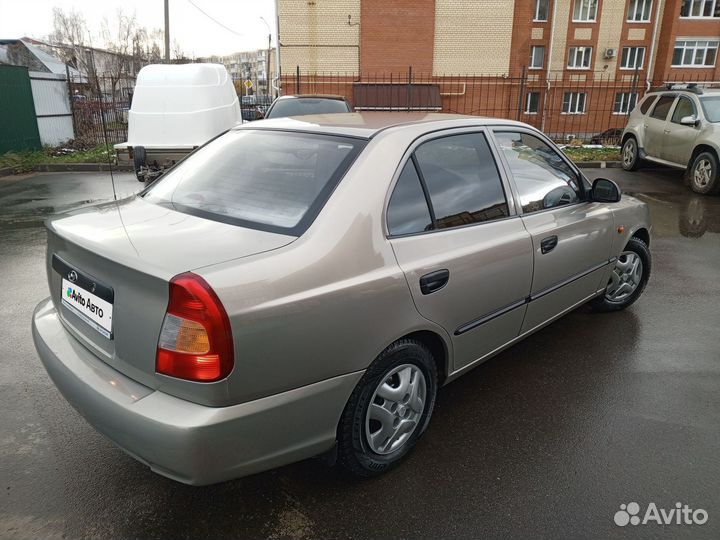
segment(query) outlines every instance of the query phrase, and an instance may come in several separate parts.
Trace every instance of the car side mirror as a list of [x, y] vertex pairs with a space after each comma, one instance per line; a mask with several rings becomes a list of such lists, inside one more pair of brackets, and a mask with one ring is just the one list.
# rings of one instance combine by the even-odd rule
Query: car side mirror
[[697, 119], [695, 115], [687, 115], [689, 116], [682, 117], [680, 121], [681, 126], [682, 125], [691, 126], [696, 126], [699, 124], [699, 120]]
[[591, 198], [593, 201], [611, 203], [619, 202], [621, 198], [621, 191], [618, 185], [614, 181], [603, 178], [597, 178], [593, 183], [591, 193]]

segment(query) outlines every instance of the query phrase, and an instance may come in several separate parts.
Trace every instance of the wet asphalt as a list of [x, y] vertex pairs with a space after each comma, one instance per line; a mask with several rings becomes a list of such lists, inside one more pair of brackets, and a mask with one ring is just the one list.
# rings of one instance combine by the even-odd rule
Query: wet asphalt
[[[692, 195], [676, 170], [657, 169], [626, 173], [618, 169], [587, 169], [588, 177], [607, 176], [649, 204], [654, 225], [651, 248], [654, 258], [653, 276], [642, 298], [625, 312], [597, 315], [582, 307], [440, 390], [432, 424], [408, 460], [383, 477], [363, 482], [316, 459], [219, 485], [194, 489], [162, 478], [124, 454], [86, 424], [55, 390], [35, 353], [29, 328], [32, 308], [47, 295], [42, 220], [46, 215], [113, 196], [108, 173], [46, 173], [0, 179], [0, 271], [2, 291], [0, 318], [0, 538], [26, 538], [719, 538], [720, 533], [720, 198]], [[624, 502], [669, 509], [677, 502], [706, 510], [710, 519], [703, 525], [614, 525], [613, 516]], [[141, 187], [131, 174], [117, 174], [116, 184], [119, 195], [129, 195]]]

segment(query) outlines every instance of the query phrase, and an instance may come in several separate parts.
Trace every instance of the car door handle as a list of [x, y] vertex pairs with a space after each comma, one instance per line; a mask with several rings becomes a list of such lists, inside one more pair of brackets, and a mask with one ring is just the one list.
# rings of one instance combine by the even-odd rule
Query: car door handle
[[422, 276], [419, 281], [421, 291], [423, 295], [426, 295], [441, 289], [448, 283], [450, 274], [448, 269], [443, 269], [429, 273]]
[[553, 250], [557, 246], [558, 242], [558, 237], [554, 235], [549, 237], [545, 238], [541, 241], [541, 251], [543, 255]]

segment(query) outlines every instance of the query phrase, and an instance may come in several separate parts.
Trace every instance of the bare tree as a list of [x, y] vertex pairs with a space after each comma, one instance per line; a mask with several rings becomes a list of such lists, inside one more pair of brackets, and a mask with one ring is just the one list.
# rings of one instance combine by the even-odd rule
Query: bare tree
[[87, 50], [92, 47], [92, 40], [83, 15], [71, 8], [67, 12], [59, 7], [53, 7], [53, 31], [49, 37], [50, 44], [65, 63], [74, 67], [86, 78], [91, 89], [99, 88], [97, 84], [97, 74], [92, 61], [92, 56]]
[[128, 15], [123, 12], [122, 8], [118, 8], [112, 23], [105, 17], [100, 28], [105, 47], [111, 54], [105, 55], [103, 68], [105, 73], [110, 79], [110, 88], [113, 101], [115, 101], [117, 88], [121, 81], [133, 77], [139, 69], [142, 62], [140, 54], [140, 45], [147, 33], [145, 29], [138, 26], [135, 14]]

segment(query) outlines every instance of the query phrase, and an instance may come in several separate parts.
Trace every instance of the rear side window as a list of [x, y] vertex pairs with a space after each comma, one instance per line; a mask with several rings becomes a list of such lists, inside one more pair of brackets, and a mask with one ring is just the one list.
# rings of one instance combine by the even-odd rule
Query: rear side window
[[484, 134], [474, 133], [443, 137], [425, 143], [418, 147], [415, 154], [422, 178], [426, 185], [436, 221], [435, 226], [439, 229], [482, 222], [506, 217], [510, 214], [497, 167]]
[[656, 98], [656, 96], [647, 96], [649, 97], [645, 98], [640, 106], [640, 110], [643, 115], [647, 113], [651, 106], [654, 102]]
[[309, 226], [355, 158], [365, 145], [367, 141], [352, 138], [291, 132], [248, 130], [238, 130], [228, 132], [197, 151], [151, 186], [143, 195], [146, 200], [184, 212], [215, 220], [267, 231], [298, 236]]
[[658, 100], [650, 116], [657, 119], [664, 120], [666, 119], [669, 111], [675, 99], [675, 96], [661, 96]]
[[428, 206], [417, 171], [412, 160], [408, 160], [397, 182], [390, 200], [387, 213], [388, 230], [391, 235], [399, 235], [417, 233], [432, 229], [433, 225]]

